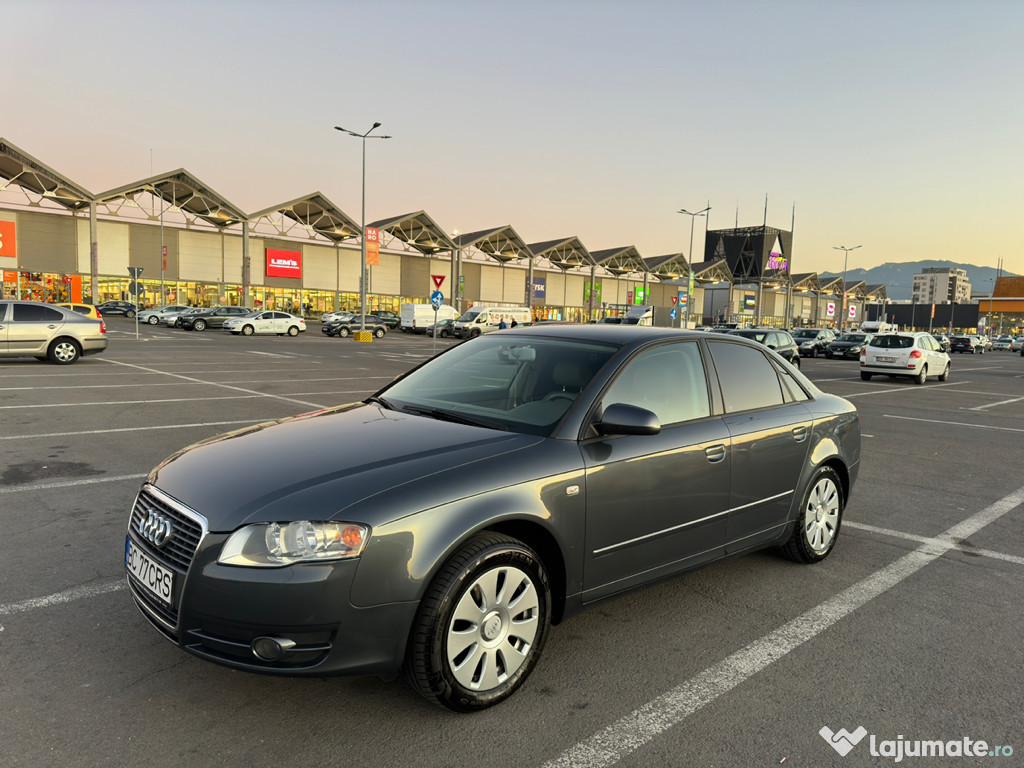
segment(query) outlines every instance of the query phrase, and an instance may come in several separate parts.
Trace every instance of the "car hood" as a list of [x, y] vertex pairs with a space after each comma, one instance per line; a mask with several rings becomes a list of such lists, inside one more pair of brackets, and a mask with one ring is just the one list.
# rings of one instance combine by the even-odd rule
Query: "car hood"
[[[543, 438], [442, 421], [359, 403], [244, 428], [197, 443], [172, 455], [151, 472], [147, 481], [208, 519], [209, 531], [230, 531], [246, 523], [298, 519], [330, 519], [364, 501], [397, 488], [418, 483], [424, 487], [424, 496], [436, 496], [445, 474], [473, 472], [469, 465], [507, 459], [509, 454], [539, 443]], [[360, 511], [359, 523], [379, 524], [383, 519], [373, 519], [372, 503]]]

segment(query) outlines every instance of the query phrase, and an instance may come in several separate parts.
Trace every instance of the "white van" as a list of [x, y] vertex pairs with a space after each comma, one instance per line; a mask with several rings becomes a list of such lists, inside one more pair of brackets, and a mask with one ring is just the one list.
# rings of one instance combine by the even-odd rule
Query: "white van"
[[531, 322], [531, 313], [528, 307], [502, 307], [474, 305], [455, 321], [453, 327], [456, 338], [472, 338], [498, 329], [503, 318], [509, 327], [514, 319], [517, 324]]
[[862, 322], [858, 329], [858, 332], [880, 334], [895, 332], [899, 330], [895, 324], [875, 320], [877, 321], [868, 321]]
[[[435, 312], [433, 306], [428, 303], [407, 303], [400, 306], [400, 328], [402, 332], [425, 333], [427, 327], [435, 323]], [[458, 312], [452, 307], [448, 305], [441, 305], [436, 312], [436, 322], [458, 318]]]

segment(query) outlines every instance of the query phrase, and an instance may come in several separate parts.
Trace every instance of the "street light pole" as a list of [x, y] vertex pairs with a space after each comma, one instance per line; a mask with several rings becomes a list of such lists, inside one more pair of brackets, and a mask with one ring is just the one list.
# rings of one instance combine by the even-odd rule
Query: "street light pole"
[[848, 248], [844, 246], [833, 247], [833, 249], [844, 251], [843, 289], [843, 297], [840, 331], [842, 334], [845, 330], [847, 310], [847, 277], [848, 255], [850, 251], [858, 249], [863, 246], [860, 245]]
[[692, 265], [692, 255], [694, 224], [694, 219], [699, 216], [705, 216], [711, 209], [710, 204], [703, 210], [696, 212], [690, 212], [682, 208], [677, 212], [691, 217], [691, 229], [690, 236], [689, 251], [684, 259], [687, 265], [688, 279], [687, 304], [684, 310], [683, 325], [683, 329], [688, 329], [688, 321], [690, 310], [693, 304], [694, 279]]
[[366, 301], [366, 243], [365, 204], [366, 194], [365, 190], [366, 182], [366, 138], [385, 139], [393, 138], [389, 135], [369, 136], [371, 132], [380, 126], [381, 122], [374, 122], [370, 129], [361, 134], [338, 126], [333, 127], [337, 130], [360, 139], [362, 143], [362, 177], [361, 236], [360, 306], [360, 333], [365, 332]]

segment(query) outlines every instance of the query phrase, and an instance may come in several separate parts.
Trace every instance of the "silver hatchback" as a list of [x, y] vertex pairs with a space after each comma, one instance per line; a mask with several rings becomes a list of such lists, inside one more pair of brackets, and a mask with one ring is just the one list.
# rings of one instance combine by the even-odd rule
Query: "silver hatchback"
[[104, 321], [86, 317], [69, 309], [38, 302], [0, 299], [0, 357], [33, 357], [59, 364], [71, 364], [81, 356], [99, 353], [107, 348], [108, 340]]

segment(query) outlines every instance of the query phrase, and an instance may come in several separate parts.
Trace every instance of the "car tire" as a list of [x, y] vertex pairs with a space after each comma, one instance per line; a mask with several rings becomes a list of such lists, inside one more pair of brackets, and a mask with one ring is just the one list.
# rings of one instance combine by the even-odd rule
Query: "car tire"
[[252, 336], [254, 333], [254, 327], [248, 324], [242, 327], [241, 333], [246, 336]]
[[81, 349], [77, 342], [72, 339], [66, 338], [60, 338], [53, 341], [48, 348], [47, 357], [52, 363], [60, 365], [65, 365], [73, 363], [81, 356]]
[[439, 334], [441, 338], [446, 338], [450, 336], [451, 334], [446, 330], [442, 330]]
[[509, 698], [524, 682], [540, 658], [550, 625], [551, 593], [547, 574], [536, 552], [517, 540], [500, 534], [484, 533], [470, 538], [440, 569], [424, 595], [413, 623], [404, 666], [405, 677], [416, 691], [432, 702], [459, 712], [479, 711]]
[[192, 324], [192, 329], [196, 331], [204, 331], [207, 326], [205, 321], [200, 319], [196, 319]]
[[157, 325], [159, 322], [159, 318], [155, 316], [152, 316], [147, 319], [148, 324], [153, 325]]
[[351, 332], [348, 328], [343, 327], [338, 329], [337, 336], [340, 338], [345, 338], [349, 336]]
[[134, 318], [136, 315], [135, 311], [129, 310], [125, 312], [125, 316], [130, 319]]
[[471, 339], [479, 337], [481, 335], [481, 331], [478, 329], [474, 329], [470, 334], [469, 338]]
[[913, 379], [914, 383], [918, 385], [922, 385], [926, 382], [927, 378], [927, 366], [925, 363], [921, 368], [917, 375]]
[[813, 359], [817, 357], [817, 353], [818, 353], [817, 347], [812, 347], [810, 355]]
[[798, 369], [799, 369], [801, 365], [801, 361], [799, 355], [797, 355], [792, 358], [790, 362]]
[[387, 331], [383, 328], [377, 328], [373, 333], [374, 336], [379, 339], [384, 337]]
[[862, 381], [869, 381], [873, 378], [872, 377], [873, 374], [866, 372], [861, 372], [860, 377]]
[[290, 326], [287, 331], [288, 335], [294, 337], [298, 335], [299, 331], [298, 326]]
[[842, 484], [836, 471], [828, 466], [822, 466], [812, 477], [803, 495], [792, 535], [783, 548], [784, 554], [795, 561], [806, 564], [820, 562], [832, 551], [840, 532], [844, 502]]
[[944, 382], [949, 379], [950, 371], [950, 365], [947, 363], [942, 374], [938, 378], [938, 380]]

